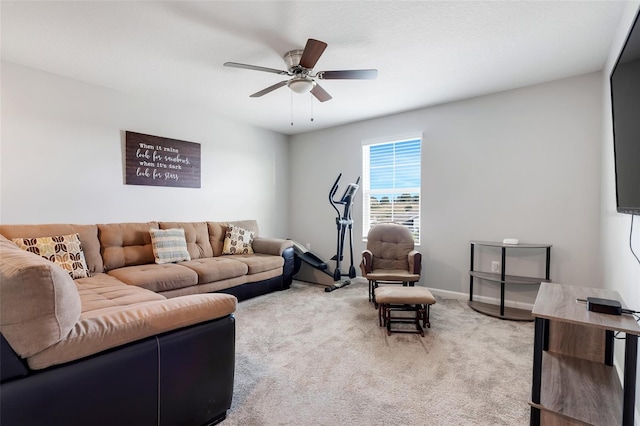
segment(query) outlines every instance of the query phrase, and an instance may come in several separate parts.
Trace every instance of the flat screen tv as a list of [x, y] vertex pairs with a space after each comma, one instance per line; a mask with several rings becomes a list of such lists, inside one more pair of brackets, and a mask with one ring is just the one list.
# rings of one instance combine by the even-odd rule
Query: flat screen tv
[[615, 65], [610, 76], [613, 128], [616, 187], [617, 211], [621, 213], [640, 215], [640, 21], [640, 13], [638, 13]]

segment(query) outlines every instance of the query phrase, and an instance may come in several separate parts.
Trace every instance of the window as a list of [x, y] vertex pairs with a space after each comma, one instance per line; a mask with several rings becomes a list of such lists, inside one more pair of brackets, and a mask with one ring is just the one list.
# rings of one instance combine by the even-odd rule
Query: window
[[363, 142], [363, 153], [363, 235], [365, 240], [371, 226], [377, 223], [386, 222], [395, 222], [407, 226], [413, 234], [416, 244], [420, 244], [420, 203], [421, 136], [379, 143], [371, 142]]

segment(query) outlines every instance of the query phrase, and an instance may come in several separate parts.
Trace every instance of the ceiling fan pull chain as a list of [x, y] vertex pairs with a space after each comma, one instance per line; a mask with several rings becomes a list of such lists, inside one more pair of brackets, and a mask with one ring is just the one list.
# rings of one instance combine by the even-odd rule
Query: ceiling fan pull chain
[[291, 126], [293, 126], [294, 125], [293, 120], [293, 93], [291, 90], [290, 95], [291, 113]]
[[313, 112], [313, 96], [310, 95], [309, 97], [310, 101], [310, 105], [311, 115], [310, 121], [312, 122], [314, 121]]

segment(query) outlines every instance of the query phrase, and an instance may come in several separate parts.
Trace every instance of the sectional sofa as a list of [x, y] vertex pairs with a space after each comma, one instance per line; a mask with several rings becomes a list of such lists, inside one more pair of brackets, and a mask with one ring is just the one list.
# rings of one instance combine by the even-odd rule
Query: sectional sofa
[[235, 312], [237, 301], [290, 287], [293, 271], [293, 250], [291, 241], [260, 237], [256, 221], [234, 222], [158, 222], [85, 225], [63, 224], [35, 225], [0, 225], [0, 425], [67, 425], [80, 424], [103, 425], [191, 425], [214, 424], [224, 419], [232, 400], [235, 359]]

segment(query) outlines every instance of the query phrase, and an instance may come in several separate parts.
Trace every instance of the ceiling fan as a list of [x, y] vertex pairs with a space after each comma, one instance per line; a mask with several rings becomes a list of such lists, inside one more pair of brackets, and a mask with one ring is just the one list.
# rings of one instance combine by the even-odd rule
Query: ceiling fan
[[313, 39], [308, 39], [304, 49], [292, 50], [284, 54], [284, 60], [287, 67], [287, 71], [264, 67], [233, 62], [226, 62], [223, 66], [267, 72], [294, 77], [288, 80], [284, 80], [277, 83], [253, 94], [249, 97], [260, 97], [286, 85], [293, 91], [297, 93], [305, 93], [309, 92], [321, 102], [329, 101], [332, 97], [315, 80], [346, 79], [375, 79], [378, 73], [377, 69], [347, 70], [319, 71], [314, 73], [313, 69], [322, 54], [327, 47], [327, 43]]

